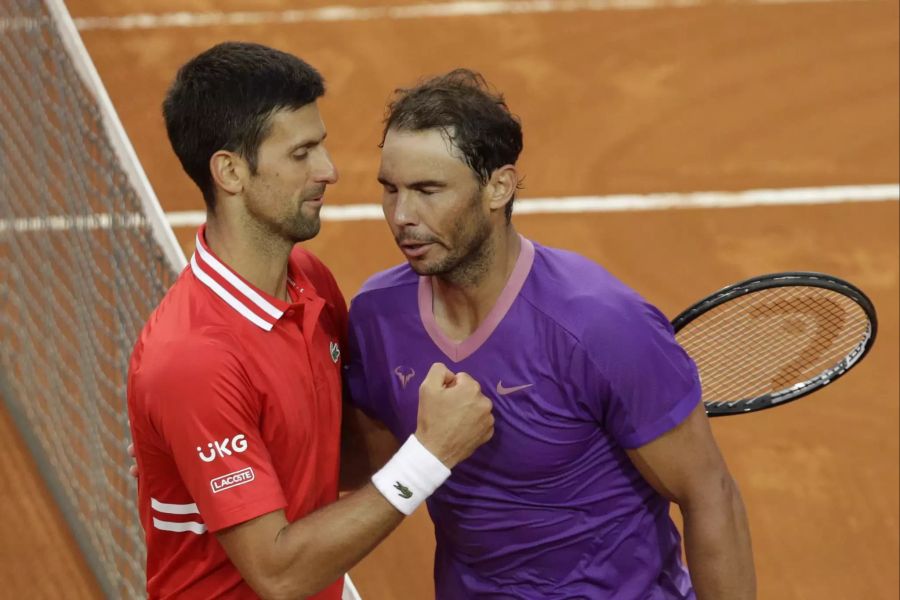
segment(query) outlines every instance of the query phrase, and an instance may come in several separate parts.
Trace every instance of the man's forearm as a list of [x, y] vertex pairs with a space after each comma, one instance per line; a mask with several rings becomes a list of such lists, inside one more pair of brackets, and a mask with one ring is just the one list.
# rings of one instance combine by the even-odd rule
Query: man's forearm
[[490, 439], [493, 434], [492, 402], [481, 393], [479, 384], [465, 373], [453, 373], [441, 363], [434, 363], [419, 388], [419, 403], [416, 433], [410, 436], [383, 468], [372, 478], [373, 482], [329, 505], [292, 523], [288, 523], [283, 511], [272, 512], [218, 533], [218, 538], [229, 557], [252, 588], [263, 598], [298, 598], [315, 594], [340, 577], [368, 553], [409, 514], [440, 487], [450, 475], [453, 467]]
[[[341, 577], [399, 525], [405, 515], [391, 505], [371, 483], [343, 498], [292, 523], [287, 523], [283, 512], [271, 513], [220, 534], [219, 538], [229, 555], [251, 587], [264, 599], [301, 598], [317, 593]], [[254, 547], [252, 551], [235, 552], [250, 539], [257, 540], [260, 532], [271, 541]], [[245, 537], [241, 530], [249, 525], [255, 528], [254, 538]]]
[[283, 567], [301, 581], [300, 589], [308, 593], [319, 591], [344, 574], [364, 557], [401, 523], [405, 515], [392, 506], [370, 482], [357, 491], [326, 507], [284, 528], [276, 538], [276, 551], [284, 551], [283, 555], [294, 557]]
[[751, 600], [756, 598], [756, 582], [747, 515], [736, 483], [728, 476], [717, 492], [704, 497], [703, 501], [681, 506], [684, 522], [685, 545], [689, 569], [698, 600]]

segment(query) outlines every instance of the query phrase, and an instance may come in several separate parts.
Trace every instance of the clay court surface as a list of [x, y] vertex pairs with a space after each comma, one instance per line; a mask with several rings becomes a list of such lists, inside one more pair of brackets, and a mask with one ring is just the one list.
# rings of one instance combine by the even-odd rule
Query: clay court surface
[[[321, 104], [341, 181], [325, 197], [331, 205], [380, 202], [377, 147], [384, 104], [394, 88], [460, 65], [479, 69], [503, 93], [524, 124], [526, 147], [520, 166], [526, 177], [522, 198], [882, 184], [898, 182], [898, 4], [889, 0], [785, 4], [730, 3], [688, 7], [397, 18], [374, 12], [338, 20], [180, 27], [118, 28], [122, 21], [88, 21], [82, 36], [165, 211], [200, 210], [203, 202], [169, 150], [158, 106], [178, 66], [213, 43], [230, 39], [257, 41], [296, 53], [320, 68], [330, 89]], [[880, 326], [875, 350], [852, 374], [814, 396], [776, 410], [713, 422], [715, 433], [742, 491], [750, 514], [761, 600], [892, 600], [898, 595], [898, 205], [896, 201], [823, 205], [635, 211], [517, 216], [518, 231], [543, 244], [573, 249], [605, 265], [671, 316], [715, 288], [759, 273], [789, 270], [825, 271], [848, 279], [869, 293], [879, 310]], [[0, 598], [94, 598], [100, 596], [5, 415], [0, 414], [0, 433], [7, 449], [0, 455]], [[422, 509], [351, 573], [365, 600], [416, 600], [432, 598], [433, 534]], [[308, 245], [331, 267], [350, 299], [369, 274], [402, 261], [383, 222], [371, 221], [324, 222], [322, 233]], [[117, 2], [80, 0], [68, 3], [75, 18], [180, 11], [279, 11], [278, 1], [129, 0]], [[175, 230], [189, 256], [194, 227]], [[375, 7], [377, 0], [341, 0], [343, 6]], [[330, 7], [328, 0], [313, 0], [289, 8]]]

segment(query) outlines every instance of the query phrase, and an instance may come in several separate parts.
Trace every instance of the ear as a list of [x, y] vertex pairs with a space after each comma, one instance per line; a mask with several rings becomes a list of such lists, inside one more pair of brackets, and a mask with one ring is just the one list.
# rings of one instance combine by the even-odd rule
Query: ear
[[230, 194], [239, 194], [243, 191], [245, 183], [250, 174], [248, 166], [245, 160], [235, 153], [220, 149], [211, 156], [209, 164], [211, 175], [216, 186]]
[[486, 191], [489, 198], [489, 205], [492, 210], [505, 210], [505, 206], [512, 200], [517, 189], [519, 180], [515, 165], [506, 165], [494, 170], [486, 186]]

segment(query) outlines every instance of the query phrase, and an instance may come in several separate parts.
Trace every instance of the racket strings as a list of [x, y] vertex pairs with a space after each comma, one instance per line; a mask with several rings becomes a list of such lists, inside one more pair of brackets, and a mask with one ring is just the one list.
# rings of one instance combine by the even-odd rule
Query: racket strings
[[[754, 305], [750, 310], [739, 311], [739, 307], [734, 307], [727, 312], [736, 313], [733, 318], [723, 312], [718, 316], [719, 320], [734, 318], [734, 322], [730, 323], [732, 331], [727, 344], [733, 345], [734, 336], [743, 336], [742, 345], [733, 347], [744, 355], [740, 365], [746, 370], [760, 370], [769, 366], [770, 357], [757, 346], [765, 346], [772, 352], [772, 331], [766, 327], [760, 327], [758, 322], [747, 323], [778, 314], [793, 317], [795, 313], [817, 316], [814, 325], [819, 327], [819, 335], [803, 350], [803, 354], [783, 368], [780, 376], [781, 380], [791, 379], [803, 365], [812, 365], [815, 358], [822, 355], [834, 342], [838, 332], [844, 325], [846, 312], [837, 305], [823, 305], [824, 301], [800, 303], [778, 299], [775, 303]], [[704, 358], [706, 363], [721, 356], [722, 337], [708, 339], [706, 343], [697, 337], [692, 344], [692, 356]], [[809, 325], [801, 320], [793, 318], [782, 323], [785, 334], [802, 335]], [[718, 322], [719, 334], [723, 333], [723, 324]], [[823, 309], [830, 309], [830, 312], [820, 310], [814, 313], [809, 309]], [[794, 342], [790, 337], [785, 341]], [[710, 327], [708, 322], [703, 326]], [[754, 350], [748, 353], [747, 349]]]
[[[704, 376], [704, 385], [707, 399], [739, 399], [750, 398], [788, 388], [797, 383], [814, 377], [833, 364], [827, 364], [818, 370], [814, 364], [808, 365], [809, 369], [802, 370], [803, 360], [796, 360], [787, 368], [782, 367], [773, 378], [772, 371], [777, 360], [789, 360], [790, 356], [785, 357], [785, 350], [779, 352], [777, 348], [764, 349], [752, 348], [745, 345], [735, 347], [743, 353], [729, 357], [716, 356], [731, 361], [732, 368], [714, 367], [712, 359], [707, 360], [699, 359], [701, 372]], [[807, 351], [807, 362], [810, 354], [821, 354]], [[793, 345], [783, 345], [792, 351]], [[837, 362], [843, 356], [837, 356], [833, 362]]]
[[[812, 312], [817, 327], [816, 333], [795, 359], [783, 366], [775, 377], [773, 383], [774, 387], [786, 387], [796, 382], [804, 375], [806, 370], [819, 364], [819, 359], [826, 355], [844, 329], [848, 313], [831, 298], [816, 297], [814, 298], [803, 298], [786, 301], [779, 299], [773, 306], [759, 308], [760, 312], [765, 312], [769, 307], [774, 315], [786, 315], [799, 310], [806, 313]], [[770, 316], [763, 314], [762, 318]]]
[[[783, 344], [781, 352], [776, 348], [766, 348], [758, 349], [743, 347], [744, 353], [730, 357], [731, 367], [715, 366], [715, 362], [721, 358], [700, 359], [699, 363], [704, 382], [704, 388], [708, 399], [736, 400], [754, 397], [790, 388], [798, 383], [812, 379], [841, 360], [843, 356], [835, 352], [831, 360], [825, 359], [818, 364], [813, 363], [805, 364], [803, 358], [795, 359], [786, 367], [782, 366], [773, 376], [773, 369], [778, 368], [777, 360], [791, 360], [790, 352], [795, 352], [794, 345]], [[810, 354], [821, 354], [807, 351], [805, 359], [809, 362]]]
[[696, 362], [701, 375], [705, 400], [715, 402], [731, 402], [753, 398], [786, 389], [814, 378], [837, 364], [865, 339], [869, 325], [865, 312], [851, 299], [837, 292], [821, 288], [797, 287], [779, 287], [754, 292], [724, 303], [695, 319], [677, 334], [677, 339]]

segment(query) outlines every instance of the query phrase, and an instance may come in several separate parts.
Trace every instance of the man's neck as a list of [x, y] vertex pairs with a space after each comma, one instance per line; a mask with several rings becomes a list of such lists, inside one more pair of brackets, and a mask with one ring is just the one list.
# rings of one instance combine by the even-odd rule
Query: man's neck
[[286, 240], [276, 239], [259, 231], [208, 215], [205, 233], [206, 242], [211, 251], [232, 270], [260, 290], [278, 299], [289, 301], [287, 286], [287, 262], [293, 246]]
[[433, 302], [432, 310], [437, 323], [446, 336], [456, 341], [464, 340], [471, 335], [486, 318], [496, 303], [504, 289], [515, 267], [521, 248], [521, 240], [511, 224], [494, 234], [488, 243], [492, 244], [494, 249], [488, 256], [480, 275], [466, 281], [454, 281], [452, 277], [442, 276], [432, 276]]

